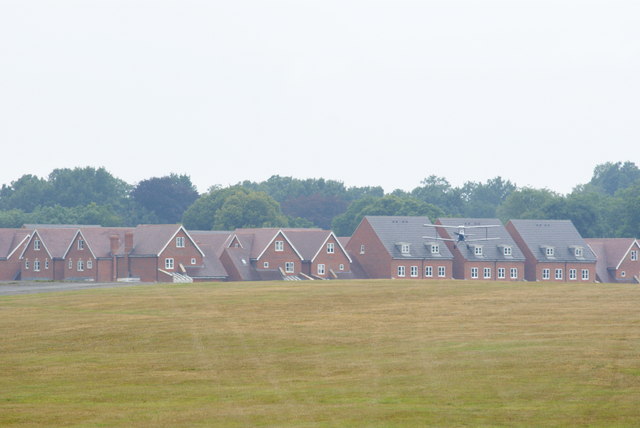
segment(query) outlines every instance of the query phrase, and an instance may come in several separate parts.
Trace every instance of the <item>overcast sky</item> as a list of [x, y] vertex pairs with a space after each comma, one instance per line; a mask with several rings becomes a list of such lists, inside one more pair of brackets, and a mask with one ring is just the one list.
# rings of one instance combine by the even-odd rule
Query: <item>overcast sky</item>
[[0, 184], [7, 184], [27, 173], [45, 177], [55, 168], [83, 166], [103, 167], [129, 183], [171, 173], [188, 174], [202, 193], [211, 185], [228, 185], [247, 179], [260, 182], [273, 175], [340, 180], [348, 186], [380, 185], [388, 192], [397, 189], [412, 190], [428, 175], [444, 176], [455, 186], [500, 176], [522, 187], [547, 188], [562, 193], [590, 180], [595, 165], [610, 161], [630, 161], [640, 164], [640, 1], [405, 0], [321, 0], [315, 1], [197, 0], [0, 0]]

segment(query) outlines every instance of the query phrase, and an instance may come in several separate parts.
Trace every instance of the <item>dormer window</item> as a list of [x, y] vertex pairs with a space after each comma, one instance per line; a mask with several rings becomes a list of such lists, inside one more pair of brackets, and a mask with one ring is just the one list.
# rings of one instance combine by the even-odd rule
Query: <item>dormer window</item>
[[579, 246], [573, 246], [571, 247], [570, 247], [573, 253], [576, 258], [583, 258], [584, 256], [584, 252], [583, 247]]
[[552, 246], [542, 246], [541, 248], [544, 254], [547, 258], [554, 258], [555, 256], [555, 248]]
[[439, 245], [437, 244], [431, 244], [430, 248], [430, 252], [433, 254], [440, 254]]
[[505, 257], [509, 257], [513, 255], [512, 247], [510, 246], [504, 246], [503, 249], [503, 254]]
[[406, 243], [401, 243], [399, 244], [401, 252], [403, 255], [407, 255], [410, 254], [410, 244]]
[[474, 255], [477, 257], [482, 257], [483, 255], [483, 247], [480, 245], [475, 245], [474, 248]]

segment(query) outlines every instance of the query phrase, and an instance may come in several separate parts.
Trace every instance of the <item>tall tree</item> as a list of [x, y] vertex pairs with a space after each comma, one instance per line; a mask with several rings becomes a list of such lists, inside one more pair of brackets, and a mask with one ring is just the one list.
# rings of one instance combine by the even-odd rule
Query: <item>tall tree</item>
[[452, 187], [450, 183], [445, 178], [432, 175], [421, 181], [421, 186], [416, 188], [411, 192], [412, 196], [426, 203], [434, 205], [441, 209], [448, 215], [453, 216], [462, 215], [463, 211], [463, 201], [460, 189]]
[[5, 210], [18, 209], [27, 212], [33, 211], [36, 207], [47, 205], [50, 198], [52, 189], [47, 180], [39, 178], [29, 173], [10, 183], [10, 186], [3, 185], [0, 191], [0, 208]]
[[498, 216], [504, 223], [511, 219], [536, 219], [549, 218], [543, 208], [556, 199], [561, 198], [558, 194], [546, 189], [535, 189], [526, 187], [512, 192], [498, 208], [497, 211]]
[[624, 189], [634, 184], [640, 177], [640, 169], [632, 162], [627, 161], [623, 163], [619, 162], [614, 163], [609, 162], [595, 166], [593, 177], [589, 183], [605, 193], [612, 196], [619, 190]]
[[62, 169], [54, 169], [50, 174], [48, 180], [51, 186], [52, 204], [58, 204], [64, 207], [85, 206], [93, 202], [102, 205], [120, 206], [129, 193], [131, 186], [125, 182], [113, 176], [104, 168], [84, 167], [86, 168]]
[[189, 176], [185, 175], [172, 174], [162, 177], [155, 177], [141, 181], [132, 190], [131, 195], [135, 202], [149, 211], [154, 213], [160, 223], [176, 223], [180, 221], [186, 209], [194, 203], [199, 195]]

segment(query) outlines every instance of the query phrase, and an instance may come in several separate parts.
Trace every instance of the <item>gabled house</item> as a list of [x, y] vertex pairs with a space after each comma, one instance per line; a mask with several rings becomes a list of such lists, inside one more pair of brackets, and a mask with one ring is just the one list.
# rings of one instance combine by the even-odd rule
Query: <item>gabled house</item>
[[510, 220], [505, 227], [522, 251], [525, 257], [525, 280], [530, 281], [581, 282], [596, 282], [596, 256], [570, 220]]
[[640, 283], [640, 243], [637, 239], [631, 238], [598, 238], [584, 239], [597, 257], [596, 270], [596, 275], [597, 281], [607, 283]]
[[365, 216], [347, 243], [347, 252], [358, 267], [369, 278], [420, 279], [448, 279], [452, 277], [453, 256], [443, 241], [424, 237], [436, 237], [436, 231], [427, 217], [413, 216]]
[[21, 229], [0, 229], [0, 281], [10, 281], [20, 279], [21, 273], [21, 263], [20, 256], [27, 244], [30, 238], [31, 230]]
[[124, 248], [122, 258], [122, 263], [118, 261], [118, 278], [136, 278], [143, 282], [180, 282], [193, 280], [188, 276], [187, 267], [204, 267], [204, 253], [182, 225], [139, 225], [131, 232], [126, 232], [124, 238]]
[[72, 241], [77, 233], [77, 227], [73, 226], [44, 226], [33, 229], [29, 239], [20, 256], [21, 266], [21, 272], [20, 276], [22, 280], [40, 280], [59, 281], [65, 279], [65, 255]]
[[302, 257], [302, 273], [313, 278], [325, 279], [346, 278], [351, 277], [351, 259], [342, 244], [332, 231], [313, 229], [286, 229], [286, 234]]
[[225, 281], [229, 279], [229, 274], [221, 261], [222, 255], [226, 247], [225, 244], [230, 240], [230, 232], [226, 231], [190, 231], [190, 235], [195, 240], [196, 244], [204, 253], [203, 264], [200, 266], [194, 266], [190, 265], [186, 267], [187, 275], [197, 282], [206, 281]]
[[[525, 262], [524, 255], [500, 221], [496, 219], [462, 218], [439, 218], [434, 224], [449, 227], [437, 228], [440, 237], [447, 239], [446, 244], [454, 256], [453, 269], [453, 277], [456, 279], [475, 280], [520, 281], [524, 280]], [[462, 226], [471, 232], [466, 234], [467, 241], [456, 242], [455, 228]]]

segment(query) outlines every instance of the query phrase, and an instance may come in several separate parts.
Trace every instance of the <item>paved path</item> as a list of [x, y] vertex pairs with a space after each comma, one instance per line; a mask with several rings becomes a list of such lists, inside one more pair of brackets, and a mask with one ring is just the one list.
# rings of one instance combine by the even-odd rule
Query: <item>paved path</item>
[[82, 282], [20, 282], [21, 283], [12, 282], [10, 283], [0, 283], [0, 296], [5, 295], [11, 295], [28, 294], [49, 292], [66, 291], [99, 288], [106, 288], [127, 287], [146, 284], [142, 283], [130, 283], [126, 282], [110, 283]]

